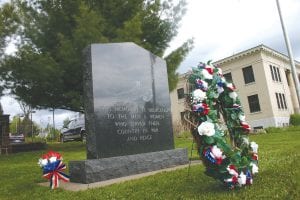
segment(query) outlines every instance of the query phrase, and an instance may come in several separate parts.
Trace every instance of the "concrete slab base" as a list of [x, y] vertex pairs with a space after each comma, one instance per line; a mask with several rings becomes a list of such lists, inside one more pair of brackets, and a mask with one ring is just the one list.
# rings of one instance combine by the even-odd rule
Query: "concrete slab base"
[[[122, 177], [108, 180], [104, 181], [96, 182], [87, 184], [70, 182], [66, 183], [62, 181], [60, 181], [59, 189], [60, 188], [70, 191], [81, 191], [89, 189], [103, 187], [118, 183], [120, 183], [145, 177], [157, 174], [158, 173], [172, 171], [185, 168], [189, 166], [189, 164], [184, 164], [186, 165], [180, 165], [175, 167], [167, 168], [159, 170], [149, 172], [138, 174]], [[49, 187], [49, 182], [44, 182], [42, 183], [37, 184], [41, 186]], [[197, 160], [198, 161], [193, 161], [192, 160], [191, 165], [196, 165], [201, 163], [201, 161]]]
[[91, 159], [75, 161], [69, 161], [69, 168], [70, 178], [71, 182], [82, 183], [88, 184], [91, 183], [108, 180], [123, 177], [142, 173], [154, 171], [166, 168], [175, 167], [173, 166], [183, 165], [188, 163], [188, 152], [186, 148], [180, 148], [176, 149], [145, 153], [129, 155], [113, 157], [96, 159]]

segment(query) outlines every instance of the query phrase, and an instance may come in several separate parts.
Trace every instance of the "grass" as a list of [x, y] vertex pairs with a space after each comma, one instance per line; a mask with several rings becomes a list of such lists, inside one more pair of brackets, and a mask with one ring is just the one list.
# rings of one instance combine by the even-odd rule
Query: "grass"
[[[300, 133], [299, 129], [292, 129], [284, 132], [272, 133], [251, 136], [251, 139], [257, 142], [260, 146], [259, 150], [260, 162], [259, 164], [260, 170], [259, 174], [255, 177], [253, 185], [232, 191], [225, 190], [222, 184], [207, 176], [203, 173], [204, 169], [202, 165], [191, 166], [190, 176], [188, 176], [187, 168], [170, 172], [166, 172], [136, 180], [130, 181], [101, 188], [91, 189], [85, 191], [75, 192], [65, 191], [61, 189], [51, 190], [46, 187], [38, 186], [37, 183], [46, 181], [41, 176], [41, 170], [37, 165], [38, 158], [44, 153], [43, 151], [13, 154], [8, 156], [4, 155], [0, 155], [0, 199], [71, 199], [166, 199], [228, 199], [232, 200], [237, 199], [300, 199], [300, 189], [299, 185], [300, 175], [300, 155], [299, 151], [300, 145]], [[85, 159], [85, 148], [83, 144], [79, 142], [72, 142], [63, 144], [54, 143], [49, 145], [49, 149], [57, 151], [63, 154], [64, 162], [68, 163], [69, 160], [76, 160]], [[189, 137], [175, 138], [176, 147], [187, 147], [191, 148], [192, 141]], [[193, 159], [197, 158], [196, 152], [193, 152]]]

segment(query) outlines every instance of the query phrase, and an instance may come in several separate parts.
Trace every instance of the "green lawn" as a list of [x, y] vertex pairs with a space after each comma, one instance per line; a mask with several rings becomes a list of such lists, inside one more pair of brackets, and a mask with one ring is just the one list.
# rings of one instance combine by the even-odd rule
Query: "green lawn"
[[[211, 178], [204, 175], [204, 169], [202, 165], [198, 165], [191, 167], [191, 172], [188, 178], [187, 168], [171, 172], [166, 172], [136, 180], [110, 186], [78, 192], [63, 191], [62, 189], [52, 190], [46, 187], [38, 186], [37, 183], [46, 181], [41, 176], [41, 169], [37, 166], [37, 162], [41, 154], [46, 152], [38, 152], [20, 153], [8, 156], [4, 155], [0, 155], [0, 199], [16, 199], [20, 200], [25, 199], [98, 199], [212, 199], [216, 200], [231, 199], [300, 199], [300, 188], [299, 184], [300, 178], [300, 155], [299, 151], [300, 147], [300, 131], [296, 129], [278, 133], [271, 133], [251, 136], [259, 145], [260, 172], [254, 179], [254, 185], [231, 191], [226, 190], [220, 183]], [[65, 164], [70, 160], [85, 159], [85, 150], [84, 145], [79, 142], [73, 142], [64, 144], [50, 144], [48, 148], [63, 154]], [[177, 147], [191, 147], [193, 140], [186, 138], [177, 138], [175, 141]], [[193, 159], [197, 159], [196, 150], [193, 154]]]

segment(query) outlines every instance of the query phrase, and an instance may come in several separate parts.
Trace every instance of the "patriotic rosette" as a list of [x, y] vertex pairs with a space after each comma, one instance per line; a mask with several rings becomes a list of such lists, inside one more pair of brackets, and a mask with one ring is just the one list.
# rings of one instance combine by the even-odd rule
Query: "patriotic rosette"
[[[209, 63], [200, 63], [189, 75], [190, 88], [194, 88], [190, 94], [190, 98], [187, 98], [193, 120], [197, 122], [197, 127], [191, 130], [198, 146], [199, 154], [206, 168], [206, 174], [219, 180], [225, 184], [228, 188], [233, 189], [238, 186], [239, 187], [252, 184], [254, 174], [258, 173], [258, 145], [254, 142], [249, 142], [247, 135], [251, 129], [250, 125], [246, 122], [244, 113], [235, 87], [233, 83], [226, 81], [221, 69]], [[232, 145], [227, 143], [225, 131], [221, 127], [220, 123], [225, 123], [230, 137]]]
[[52, 151], [50, 151], [46, 154], [42, 155], [42, 157], [40, 158], [38, 163], [43, 170], [43, 177], [49, 180], [50, 182], [50, 188], [53, 189], [59, 187], [59, 180], [61, 180], [65, 182], [69, 182], [69, 176], [62, 172], [66, 169], [66, 165], [62, 163], [62, 157], [59, 153]]

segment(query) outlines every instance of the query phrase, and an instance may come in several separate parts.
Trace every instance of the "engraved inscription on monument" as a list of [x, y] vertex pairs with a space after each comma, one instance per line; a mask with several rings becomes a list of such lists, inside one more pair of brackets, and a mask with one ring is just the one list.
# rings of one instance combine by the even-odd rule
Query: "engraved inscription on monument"
[[160, 130], [160, 125], [166, 116], [165, 116], [169, 111], [168, 109], [160, 108], [148, 108], [147, 110], [144, 108], [139, 108], [132, 110], [126, 106], [116, 106], [108, 110], [104, 110], [101, 112], [107, 112], [107, 120], [112, 120], [115, 130], [115, 134], [123, 137], [123, 139], [126, 139], [126, 142], [135, 142], [149, 140], [153, 140], [152, 136], [155, 137], [153, 134], [159, 134]]

